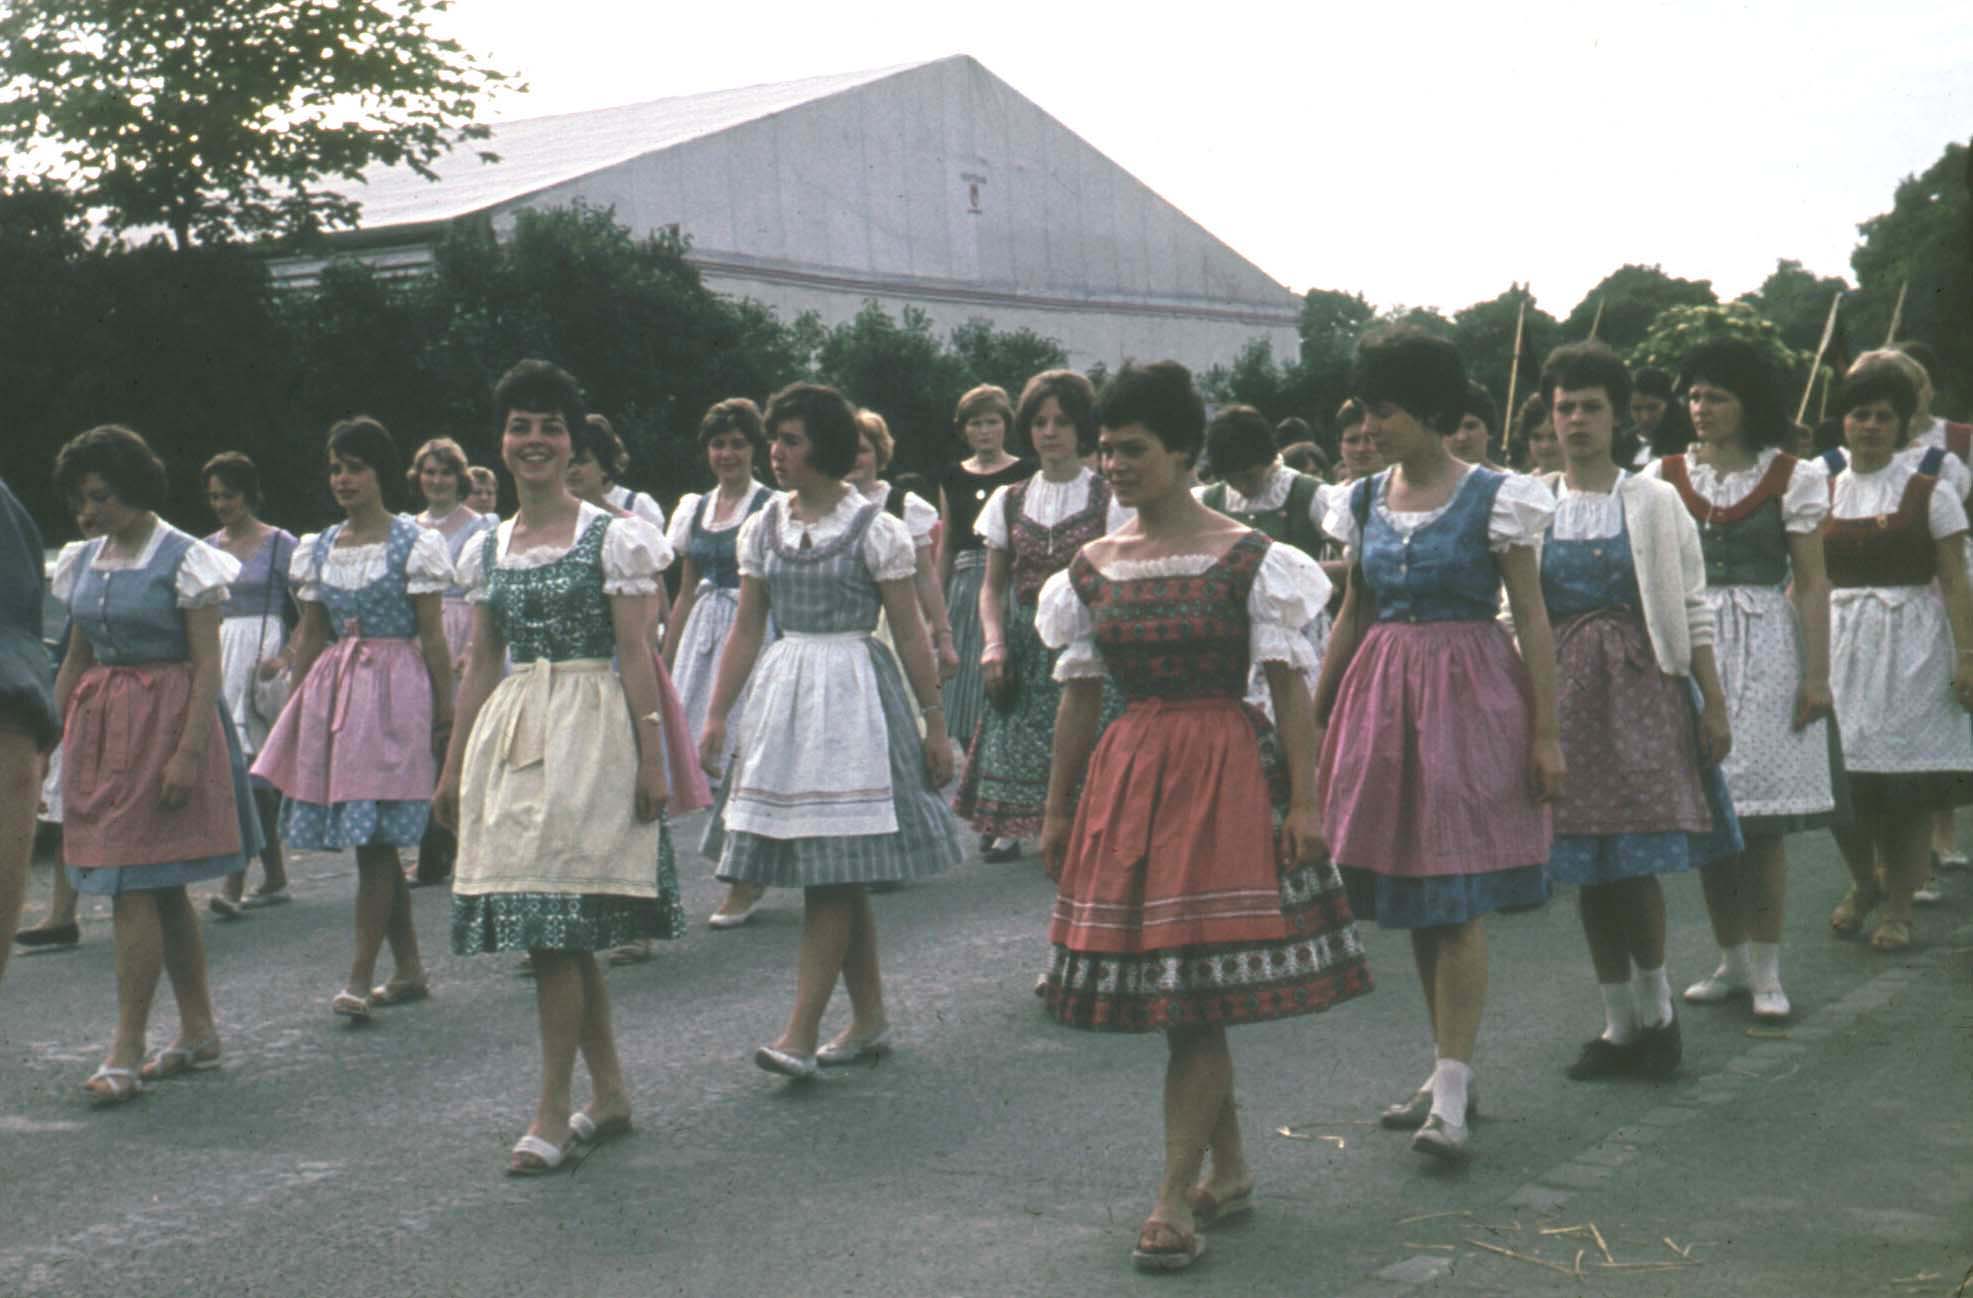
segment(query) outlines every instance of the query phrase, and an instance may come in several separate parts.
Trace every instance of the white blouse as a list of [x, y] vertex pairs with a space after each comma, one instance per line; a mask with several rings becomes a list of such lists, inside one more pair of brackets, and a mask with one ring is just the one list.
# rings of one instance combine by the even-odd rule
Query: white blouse
[[[1507, 473], [1494, 499], [1489, 516], [1489, 547], [1496, 555], [1513, 548], [1537, 547], [1556, 508], [1556, 500], [1542, 483], [1526, 475]], [[1375, 494], [1374, 507], [1387, 524], [1406, 536], [1432, 523], [1447, 512], [1472, 480], [1470, 468], [1442, 505], [1430, 511], [1399, 511], [1389, 508], [1384, 488], [1389, 478], [1371, 488]], [[1351, 503], [1354, 485], [1328, 494], [1328, 509], [1322, 521], [1324, 532], [1353, 551], [1360, 548], [1359, 530]]]
[[[1863, 475], [1852, 466], [1839, 473], [1834, 481], [1832, 516], [1844, 519], [1875, 517], [1896, 512], [1908, 483], [1918, 470], [1915, 461], [1896, 456], [1882, 469]], [[1967, 470], [1949, 456], [1940, 474], [1940, 485], [1931, 492], [1928, 523], [1933, 540], [1940, 540], [1968, 531], [1968, 519], [1962, 500], [1966, 492]]]
[[[1265, 553], [1248, 596], [1250, 663], [1279, 662], [1305, 673], [1320, 666], [1304, 629], [1324, 611], [1333, 587], [1318, 563], [1291, 545], [1272, 544]], [[1068, 568], [1050, 576], [1037, 599], [1036, 630], [1046, 646], [1061, 650], [1053, 673], [1057, 681], [1102, 677], [1107, 672], [1094, 641], [1094, 618], [1071, 582]], [[1097, 568], [1104, 577], [1118, 581], [1201, 574], [1221, 560], [1215, 554], [1194, 554], [1145, 560], [1114, 560]]]
[[[1097, 475], [1085, 465], [1074, 478], [1064, 482], [1051, 482], [1039, 471], [1029, 479], [1021, 516], [1040, 526], [1052, 527], [1086, 508], [1091, 484]], [[1004, 551], [1012, 548], [1006, 524], [1006, 496], [1013, 486], [1003, 485], [994, 490], [976, 517], [975, 529], [991, 548]], [[1105, 531], [1113, 531], [1134, 516], [1135, 511], [1118, 504], [1113, 495], [1107, 511]]]
[[1623, 501], [1618, 489], [1631, 474], [1621, 470], [1616, 482], [1608, 493], [1576, 491], [1560, 479], [1556, 483], [1557, 502], [1552, 525], [1554, 539], [1564, 541], [1588, 541], [1614, 537], [1623, 530]]
[[[326, 552], [321, 571], [321, 583], [343, 591], [361, 589], [384, 575], [388, 567], [388, 539], [367, 545], [333, 547]], [[445, 538], [435, 530], [419, 527], [406, 566], [407, 596], [442, 593], [454, 585], [454, 574]], [[294, 550], [288, 578], [296, 601], [323, 603], [315, 577], [315, 555], [327, 533], [311, 533], [301, 537]], [[409, 523], [409, 516], [397, 515]]]
[[[810, 548], [821, 548], [846, 532], [869, 503], [859, 492], [849, 489], [827, 516], [811, 524], [798, 521], [792, 515], [793, 496], [786, 492], [779, 493], [743, 525], [737, 544], [739, 570], [744, 577], [765, 577], [769, 542], [764, 529], [772, 506], [778, 501], [782, 544], [786, 548], [799, 550], [805, 537]], [[879, 509], [861, 540], [864, 560], [875, 580], [882, 582], [912, 577], [916, 569], [916, 551], [907, 525]]]
[[[1799, 534], [1816, 532], [1829, 512], [1828, 474], [1819, 458], [1798, 459], [1780, 502], [1786, 532]], [[1712, 467], [1687, 454], [1687, 474], [1694, 491], [1715, 508], [1728, 509], [1746, 498], [1763, 478], [1779, 452], [1778, 448], [1763, 449], [1751, 466], [1721, 475]], [[1642, 471], [1642, 476], [1662, 478], [1662, 460], [1655, 460]]]
[[[236, 558], [202, 540], [193, 538], [180, 563], [173, 581], [178, 608], [195, 609], [225, 603], [230, 583], [237, 579], [242, 566]], [[89, 566], [92, 570], [104, 572], [126, 571], [145, 567], [153, 558], [158, 547], [168, 535], [187, 535], [159, 518], [138, 555], [109, 557], [106, 543]], [[51, 595], [66, 604], [78, 579], [81, 556], [91, 541], [78, 541], [62, 547], [50, 585]]]
[[[586, 502], [581, 505], [569, 545], [536, 545], [517, 553], [510, 550], [515, 519], [501, 521], [496, 532], [496, 568], [512, 570], [539, 568], [565, 557], [598, 516], [612, 519], [604, 537], [601, 557], [605, 594], [613, 596], [645, 596], [661, 590], [660, 574], [672, 561], [672, 550], [665, 537], [637, 516], [614, 516]], [[486, 603], [491, 597], [489, 575], [483, 568], [484, 542], [471, 545], [462, 553], [456, 576], [470, 603]]]
[[[915, 546], [922, 548], [930, 545], [933, 531], [939, 523], [939, 514], [935, 507], [916, 494], [907, 492], [903, 506], [903, 520], [912, 537]], [[864, 494], [865, 499], [884, 509], [889, 499], [894, 484], [877, 479]]]
[[[1242, 496], [1229, 482], [1225, 484], [1225, 510], [1234, 513], [1266, 513], [1282, 509], [1286, 504], [1297, 475], [1277, 459], [1269, 468], [1260, 491], [1251, 498]], [[1330, 484], [1319, 483], [1310, 504], [1310, 521], [1320, 528], [1324, 515], [1324, 497]], [[1195, 494], [1202, 496], [1212, 489], [1211, 485], [1195, 488]]]
[[[686, 493], [675, 505], [665, 536], [675, 554], [683, 554], [689, 545], [696, 517], [707, 493]], [[703, 525], [706, 531], [717, 533], [739, 528], [747, 516], [746, 506], [760, 484], [750, 483], [737, 508], [725, 519], [716, 519], [710, 511]]]
[[667, 529], [665, 512], [648, 493], [634, 491], [630, 488], [621, 484], [615, 484], [604, 491], [604, 500], [612, 506], [629, 513], [651, 525], [662, 537]]

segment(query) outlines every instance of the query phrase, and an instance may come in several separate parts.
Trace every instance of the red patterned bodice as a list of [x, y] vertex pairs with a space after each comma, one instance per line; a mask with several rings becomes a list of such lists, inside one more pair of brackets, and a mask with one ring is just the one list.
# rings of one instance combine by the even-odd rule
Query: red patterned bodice
[[1112, 495], [1107, 479], [1095, 475], [1089, 480], [1084, 508], [1051, 526], [1042, 525], [1024, 516], [1025, 497], [1034, 479], [1030, 478], [1009, 488], [1003, 499], [1012, 564], [1011, 584], [1018, 603], [1033, 609], [1040, 590], [1048, 578], [1068, 565], [1083, 545], [1105, 534]]
[[1195, 575], [1113, 579], [1104, 576], [1079, 552], [1070, 567], [1071, 584], [1094, 618], [1094, 641], [1111, 675], [1127, 699], [1244, 698], [1249, 681], [1251, 624], [1246, 603], [1271, 540], [1259, 532], [1249, 532], [1208, 569]]

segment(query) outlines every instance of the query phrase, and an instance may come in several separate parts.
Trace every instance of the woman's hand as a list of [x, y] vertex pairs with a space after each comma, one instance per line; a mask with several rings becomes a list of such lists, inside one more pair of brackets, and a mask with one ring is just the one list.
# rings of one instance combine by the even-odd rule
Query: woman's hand
[[1007, 652], [1003, 646], [995, 645], [984, 650], [980, 661], [983, 687], [989, 698], [998, 699], [1006, 687], [1007, 677]]
[[1537, 739], [1531, 746], [1530, 765], [1530, 778], [1533, 795], [1537, 802], [1553, 802], [1561, 797], [1566, 769], [1559, 741], [1554, 739]]
[[936, 638], [936, 660], [941, 684], [953, 679], [959, 671], [960, 663], [951, 631], [943, 631]]
[[257, 674], [260, 680], [270, 680], [287, 668], [287, 662], [283, 656], [275, 656], [261, 660], [257, 669]]
[[431, 809], [433, 816], [443, 828], [456, 834], [458, 830], [460, 789], [460, 777], [458, 772], [448, 769], [442, 777], [433, 797]]
[[1039, 849], [1049, 878], [1058, 880], [1065, 862], [1073, 826], [1072, 817], [1051, 811], [1045, 814], [1039, 841]]
[[942, 788], [951, 780], [954, 773], [954, 761], [951, 744], [941, 729], [927, 734], [922, 744], [928, 777], [934, 789]]
[[1699, 720], [1699, 745], [1702, 762], [1707, 765], [1718, 765], [1724, 762], [1732, 747], [1730, 727], [1723, 699], [1714, 698], [1704, 704]]
[[165, 810], [177, 810], [186, 804], [203, 762], [182, 750], [175, 751], [167, 760], [162, 770], [160, 803]]
[[450, 716], [435, 717], [432, 726], [431, 744], [434, 758], [441, 763], [445, 762], [452, 734], [453, 724]]
[[722, 763], [726, 748], [726, 722], [708, 717], [703, 727], [699, 753], [701, 767], [708, 776], [716, 780], [723, 776]]
[[1827, 680], [1811, 681], [1805, 678], [1798, 689], [1795, 704], [1792, 725], [1794, 731], [1799, 732], [1818, 721], [1826, 719], [1833, 714], [1833, 700]]
[[1328, 849], [1319, 813], [1314, 807], [1292, 803], [1280, 829], [1281, 850], [1285, 858], [1293, 867], [1304, 867], [1316, 864], [1328, 858]]
[[666, 809], [669, 795], [668, 781], [661, 759], [641, 760], [637, 771], [635, 799], [635, 810], [638, 821], [648, 823], [658, 819]]

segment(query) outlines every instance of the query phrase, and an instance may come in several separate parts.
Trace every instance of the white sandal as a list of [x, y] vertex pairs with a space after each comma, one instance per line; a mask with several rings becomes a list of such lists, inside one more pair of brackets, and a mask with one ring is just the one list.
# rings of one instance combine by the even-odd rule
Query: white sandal
[[[83, 1084], [92, 1105], [99, 1107], [111, 1107], [126, 1103], [140, 1095], [144, 1089], [143, 1083], [136, 1070], [105, 1065], [99, 1067]], [[108, 1087], [107, 1091], [95, 1090], [91, 1084], [104, 1081]]]
[[[567, 1156], [568, 1147], [555, 1145], [537, 1136], [529, 1134], [522, 1137], [513, 1148], [507, 1174], [511, 1177], [525, 1177], [540, 1176], [559, 1169]], [[522, 1156], [529, 1156], [539, 1161], [533, 1164], [522, 1161]]]

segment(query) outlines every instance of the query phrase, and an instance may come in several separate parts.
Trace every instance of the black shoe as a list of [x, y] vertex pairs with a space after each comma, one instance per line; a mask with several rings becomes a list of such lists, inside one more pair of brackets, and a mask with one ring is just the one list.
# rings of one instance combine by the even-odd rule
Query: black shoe
[[1675, 1015], [1667, 1024], [1643, 1028], [1633, 1047], [1635, 1070], [1638, 1075], [1654, 1079], [1666, 1079], [1676, 1074], [1682, 1060], [1682, 1036], [1679, 1021]]
[[41, 927], [17, 931], [14, 938], [16, 944], [30, 950], [54, 950], [74, 947], [79, 944], [79, 927], [77, 923], [71, 922], [63, 925]]
[[1636, 1071], [1636, 1044], [1619, 1045], [1599, 1036], [1584, 1044], [1577, 1060], [1565, 1070], [1571, 1080], [1590, 1080], [1630, 1074]]

